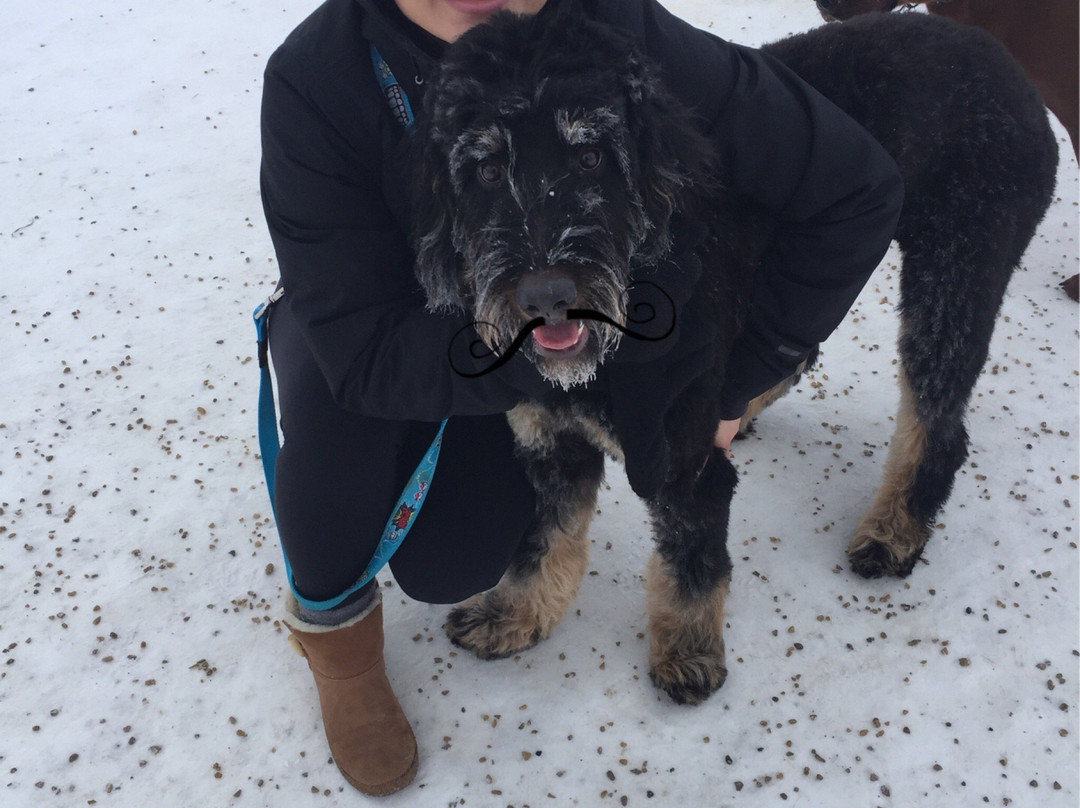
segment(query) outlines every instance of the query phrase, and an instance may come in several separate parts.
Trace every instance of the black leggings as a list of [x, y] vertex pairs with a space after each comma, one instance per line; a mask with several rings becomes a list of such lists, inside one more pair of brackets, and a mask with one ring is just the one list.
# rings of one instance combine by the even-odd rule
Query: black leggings
[[[277, 380], [283, 444], [276, 463], [275, 502], [277, 526], [282, 548], [291, 565], [295, 589], [308, 600], [323, 601], [339, 596], [360, 578], [407, 481], [435, 435], [439, 424], [379, 419], [353, 413], [338, 407], [284, 300], [273, 307], [269, 322], [271, 354]], [[504, 415], [451, 418], [447, 425], [437, 468], [422, 508], [390, 566], [399, 585], [413, 599], [433, 603], [452, 603], [494, 586], [511, 561], [515, 549], [532, 524], [535, 511], [535, 492], [513, 454], [512, 435]]]

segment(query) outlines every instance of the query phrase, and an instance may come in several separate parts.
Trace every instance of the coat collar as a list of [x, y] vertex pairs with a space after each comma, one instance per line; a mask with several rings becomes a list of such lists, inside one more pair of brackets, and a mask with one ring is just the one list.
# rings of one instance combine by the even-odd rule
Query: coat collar
[[353, 0], [362, 10], [361, 30], [364, 38], [375, 46], [413, 103], [419, 103], [426, 80], [435, 69], [436, 61], [433, 56], [407, 35], [403, 26], [385, 12], [378, 0]]

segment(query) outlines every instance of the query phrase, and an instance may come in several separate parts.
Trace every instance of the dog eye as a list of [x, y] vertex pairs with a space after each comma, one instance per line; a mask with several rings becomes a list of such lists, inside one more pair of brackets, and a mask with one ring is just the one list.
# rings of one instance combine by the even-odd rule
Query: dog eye
[[477, 165], [477, 175], [482, 182], [492, 185], [497, 184], [504, 178], [504, 169], [500, 164], [491, 161], [487, 161]]
[[599, 149], [592, 147], [586, 147], [578, 155], [578, 167], [585, 171], [592, 171], [599, 167], [602, 157]]

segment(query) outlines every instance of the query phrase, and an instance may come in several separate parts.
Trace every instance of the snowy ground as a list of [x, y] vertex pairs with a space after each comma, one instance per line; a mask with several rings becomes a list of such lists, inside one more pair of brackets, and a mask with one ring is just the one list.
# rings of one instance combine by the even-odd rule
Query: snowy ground
[[[0, 370], [0, 649], [0, 802], [6, 806], [278, 806], [363, 804], [329, 762], [308, 670], [289, 649], [278, 621], [286, 583], [257, 458], [254, 407], [257, 380], [249, 312], [277, 277], [257, 193], [257, 115], [262, 66], [274, 46], [313, 8], [314, 0], [251, 4], [229, 0], [53, 0], [43, 4], [5, 2], [0, 71], [0, 332], [6, 358]], [[729, 607], [729, 682], [701, 708], [676, 707], [648, 682], [640, 574], [649, 546], [643, 510], [614, 466], [594, 526], [591, 570], [576, 608], [547, 643], [515, 659], [485, 664], [452, 649], [439, 629], [446, 609], [410, 602], [387, 581], [389, 668], [419, 738], [422, 762], [416, 784], [383, 805], [534, 807], [546, 805], [1076, 806], [1078, 794], [1077, 670], [1078, 310], [1055, 286], [1077, 268], [1077, 166], [1064, 139], [1058, 198], [1011, 286], [985, 375], [971, 404], [971, 454], [922, 564], [908, 580], [863, 581], [846, 570], [842, 549], [881, 472], [894, 402], [895, 254], [886, 259], [844, 327], [824, 348], [824, 366], [760, 420], [756, 436], [735, 446], [743, 478], [731, 527], [736, 567]], [[673, 10], [729, 38], [754, 44], [820, 23], [810, 0], [671, 0]]]

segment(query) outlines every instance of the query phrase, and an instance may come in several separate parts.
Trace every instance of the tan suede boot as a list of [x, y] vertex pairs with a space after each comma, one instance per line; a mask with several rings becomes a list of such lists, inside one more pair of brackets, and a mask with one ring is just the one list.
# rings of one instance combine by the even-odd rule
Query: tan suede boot
[[414, 779], [418, 766], [417, 746], [411, 727], [390, 686], [384, 666], [381, 592], [376, 590], [375, 601], [363, 612], [340, 626], [320, 626], [304, 622], [299, 617], [295, 599], [290, 595], [287, 601], [285, 622], [291, 633], [290, 642], [307, 660], [315, 679], [320, 701], [325, 733], [335, 762], [348, 782], [363, 793], [373, 796], [387, 795], [404, 787]]

